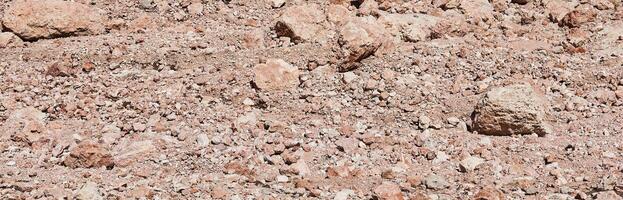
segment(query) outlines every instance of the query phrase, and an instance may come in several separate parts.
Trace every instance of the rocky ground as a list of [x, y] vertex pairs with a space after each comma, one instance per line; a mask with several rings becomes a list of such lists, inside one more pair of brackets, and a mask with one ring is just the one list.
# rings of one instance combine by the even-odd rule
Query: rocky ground
[[435, 200], [450, 199], [497, 200], [506, 199], [578, 199], [623, 200], [623, 6], [620, 0], [307, 0], [72, 0], [0, 0], [0, 198], [5, 199], [391, 199]]

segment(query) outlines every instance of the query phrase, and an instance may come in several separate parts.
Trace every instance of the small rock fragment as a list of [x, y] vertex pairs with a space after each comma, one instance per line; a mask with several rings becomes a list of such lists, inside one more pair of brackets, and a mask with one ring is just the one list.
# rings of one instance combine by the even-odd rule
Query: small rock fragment
[[615, 191], [603, 191], [605, 192], [600, 192], [596, 194], [595, 199], [596, 200], [623, 200], [623, 197], [619, 196]]
[[496, 88], [486, 93], [476, 107], [472, 116], [474, 130], [481, 134], [496, 135], [530, 134], [535, 133], [541, 136], [552, 132], [550, 125], [545, 120], [545, 111], [546, 105], [543, 98], [529, 85], [514, 85], [505, 87]]
[[357, 79], [359, 76], [352, 72], [347, 72], [343, 74], [343, 82], [348, 84], [349, 83], [350, 83]]
[[46, 123], [45, 122], [47, 115], [39, 110], [33, 107], [27, 107], [20, 109], [14, 110], [10, 115], [0, 126], [0, 140], [6, 140], [13, 136], [13, 140], [20, 140], [21, 142], [30, 143], [34, 142], [43, 136], [40, 134], [35, 134], [42, 132]]
[[202, 3], [198, 2], [193, 2], [195, 3], [192, 3], [187, 7], [189, 14], [194, 15], [201, 15], [203, 14], [204, 6]]
[[116, 165], [126, 166], [135, 161], [142, 160], [138, 158], [146, 158], [146, 154], [150, 152], [155, 150], [156, 148], [151, 140], [147, 140], [145, 141], [141, 141], [135, 142], [123, 148], [114, 156], [115, 164]]
[[10, 32], [2, 32], [4, 33], [0, 33], [0, 48], [20, 47], [24, 45], [23, 41], [19, 37], [14, 34]]
[[335, 142], [339, 149], [343, 151], [348, 154], [352, 153], [358, 149], [358, 145], [359, 141], [356, 139], [352, 138], [342, 138]]
[[257, 87], [262, 90], [284, 90], [290, 88], [296, 87], [299, 83], [299, 70], [295, 67], [281, 59], [270, 59], [264, 64], [260, 64], [255, 66], [254, 71], [255, 77], [254, 82]]
[[473, 156], [469, 156], [461, 161], [460, 164], [461, 169], [465, 172], [469, 172], [475, 170], [477, 166], [483, 163], [484, 163], [484, 159], [477, 157]]
[[352, 195], [354, 195], [354, 191], [353, 190], [345, 189], [343, 190], [342, 190], [336, 193], [335, 198], [334, 196], [334, 200], [348, 200], [348, 197]]
[[114, 166], [113, 158], [110, 153], [98, 144], [93, 142], [87, 141], [83, 141], [76, 147], [72, 150], [68, 157], [66, 157], [64, 161], [64, 165], [73, 168], [96, 168], [104, 166], [106, 167], [110, 167]]
[[466, 16], [470, 18], [478, 20], [483, 20], [483, 21], [494, 18], [493, 17], [494, 9], [492, 5], [490, 4], [488, 0], [462, 0], [460, 5], [458, 6], [463, 10], [464, 10]]
[[350, 20], [350, 11], [345, 7], [341, 5], [330, 5], [327, 10], [327, 19], [331, 22], [337, 25], [341, 25], [345, 23]]
[[491, 187], [486, 187], [481, 190], [474, 196], [473, 200], [505, 200], [505, 197], [503, 193], [499, 190], [495, 188]]
[[389, 182], [384, 182], [383, 184], [378, 186], [374, 189], [374, 193], [379, 199], [384, 200], [403, 200], [404, 198], [399, 186], [393, 183]]
[[97, 184], [93, 182], [87, 182], [82, 186], [80, 190], [77, 191], [76, 195], [76, 199], [81, 200], [102, 200], [104, 199], [100, 193]]
[[594, 21], [597, 15], [597, 13], [592, 9], [577, 9], [567, 13], [561, 21], [561, 25], [566, 26], [572, 28], [579, 27], [583, 24]]
[[289, 181], [289, 178], [288, 177], [283, 175], [280, 175], [276, 177], [276, 181], [280, 183], [285, 183]]
[[208, 134], [199, 134], [197, 137], [197, 145], [200, 147], [204, 147], [209, 145], [210, 144], [210, 140], [207, 135]]
[[561, 0], [550, 0], [552, 1], [545, 2], [545, 12], [548, 14], [551, 21], [557, 23], [561, 23], [566, 14], [573, 10], [578, 3], [576, 2], [572, 2]]
[[278, 8], [282, 7], [285, 3], [285, 0], [271, 0], [271, 6], [274, 8]]
[[425, 184], [427, 188], [432, 189], [438, 190], [446, 188], [450, 186], [450, 184], [446, 181], [444, 177], [437, 175], [433, 174], [428, 176], [424, 179], [424, 184]]
[[523, 5], [527, 4], [531, 2], [531, 0], [511, 0], [511, 3], [515, 3], [518, 4]]
[[432, 122], [432, 120], [428, 117], [424, 115], [421, 115], [418, 120], [418, 125], [420, 129], [428, 129], [430, 126]]

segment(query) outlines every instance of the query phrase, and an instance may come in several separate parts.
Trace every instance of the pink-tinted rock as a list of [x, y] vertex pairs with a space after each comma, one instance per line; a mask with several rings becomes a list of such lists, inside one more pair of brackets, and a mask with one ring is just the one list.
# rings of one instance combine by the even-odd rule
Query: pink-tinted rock
[[389, 182], [386, 182], [381, 185], [377, 186], [374, 190], [374, 193], [379, 199], [384, 200], [403, 200], [404, 198], [399, 186], [393, 183]]
[[74, 35], [89, 35], [100, 34], [105, 31], [104, 17], [100, 14], [102, 11], [76, 2], [56, 0], [17, 0], [12, 3], [4, 13], [3, 22], [5, 27], [13, 32], [24, 40], [32, 40], [62, 37]]
[[320, 24], [325, 20], [325, 16], [317, 4], [311, 4], [309, 5], [300, 5], [287, 8], [279, 18], [275, 27], [278, 36], [282, 36], [289, 37], [296, 42], [315, 41], [322, 37], [324, 30], [323, 26]]
[[87, 141], [83, 141], [75, 147], [63, 162], [64, 165], [73, 168], [96, 168], [104, 166], [106, 167], [110, 167], [114, 166], [112, 155], [105, 149], [98, 144], [93, 142]]
[[0, 33], [0, 48], [6, 48], [15, 47], [19, 47], [24, 45], [22, 40], [14, 34], [10, 32], [3, 32], [5, 33]]
[[254, 81], [255, 84], [259, 89], [264, 90], [272, 91], [277, 90], [283, 90], [295, 87], [300, 83], [298, 77], [300, 72], [299, 72], [298, 68], [280, 59], [270, 59], [264, 64], [260, 64], [255, 66], [254, 71], [255, 76]]

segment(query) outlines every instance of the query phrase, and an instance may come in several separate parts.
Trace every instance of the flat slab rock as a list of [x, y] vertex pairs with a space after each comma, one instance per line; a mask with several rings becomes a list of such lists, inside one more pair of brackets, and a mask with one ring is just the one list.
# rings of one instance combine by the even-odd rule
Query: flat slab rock
[[90, 7], [86, 5], [74, 2], [57, 0], [19, 0], [14, 2], [6, 9], [2, 20], [5, 27], [24, 40], [33, 40], [62, 37], [74, 35], [91, 35], [100, 34], [105, 31], [104, 20], [100, 10]]
[[546, 104], [544, 98], [539, 95], [530, 85], [518, 84], [505, 87], [495, 88], [485, 94], [476, 107], [472, 115], [473, 119], [473, 124], [474, 130], [481, 134], [496, 135], [530, 134], [535, 133], [541, 136], [552, 132], [551, 127], [546, 121], [545, 116]]

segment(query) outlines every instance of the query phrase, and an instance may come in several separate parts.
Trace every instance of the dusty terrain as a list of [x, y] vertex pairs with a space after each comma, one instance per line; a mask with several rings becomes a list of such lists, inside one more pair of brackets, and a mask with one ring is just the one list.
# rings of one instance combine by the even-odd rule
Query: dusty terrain
[[0, 189], [0, 199], [399, 199], [427, 200], [456, 199], [500, 200], [505, 199], [578, 199], [623, 200], [623, 6], [620, 0], [308, 0], [73, 0], [0, 0]]

